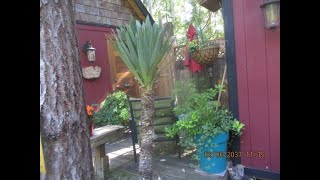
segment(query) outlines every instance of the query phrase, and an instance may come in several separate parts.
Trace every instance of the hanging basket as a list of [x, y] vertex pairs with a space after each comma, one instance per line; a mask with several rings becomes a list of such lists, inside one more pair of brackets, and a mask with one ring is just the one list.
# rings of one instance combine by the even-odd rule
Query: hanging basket
[[196, 63], [203, 65], [209, 64], [213, 62], [217, 59], [220, 47], [218, 46], [208, 46], [208, 47], [197, 50], [191, 53], [190, 56]]

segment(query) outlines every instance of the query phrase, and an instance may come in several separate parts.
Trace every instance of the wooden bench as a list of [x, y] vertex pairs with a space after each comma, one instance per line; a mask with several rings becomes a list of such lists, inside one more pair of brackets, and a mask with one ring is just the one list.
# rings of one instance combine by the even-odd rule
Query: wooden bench
[[124, 136], [124, 127], [119, 125], [109, 125], [94, 129], [93, 134], [94, 135], [90, 138], [91, 148], [91, 149], [95, 150], [94, 162], [94, 167], [95, 175], [103, 179], [107, 179], [107, 177], [109, 169], [109, 159], [107, 155], [106, 157], [105, 147], [105, 143], [107, 143]]
[[[158, 97], [154, 99], [154, 108], [155, 112], [154, 119], [154, 123], [153, 125], [157, 138], [152, 141], [155, 142], [175, 141], [177, 146], [178, 156], [181, 160], [181, 148], [179, 144], [179, 137], [178, 135], [173, 138], [167, 138], [165, 134], [165, 128], [172, 126], [178, 120], [173, 111], [174, 104], [173, 103], [172, 97]], [[135, 98], [129, 98], [129, 104], [131, 116], [129, 120], [129, 125], [130, 127], [133, 146], [134, 158], [135, 162], [138, 162], [137, 159], [136, 149], [135, 144], [138, 143], [140, 144], [140, 138], [141, 120], [140, 121], [142, 108], [141, 105], [141, 99]], [[159, 145], [159, 147], [161, 146], [163, 145]], [[154, 146], [154, 148], [156, 147], [158, 146]]]

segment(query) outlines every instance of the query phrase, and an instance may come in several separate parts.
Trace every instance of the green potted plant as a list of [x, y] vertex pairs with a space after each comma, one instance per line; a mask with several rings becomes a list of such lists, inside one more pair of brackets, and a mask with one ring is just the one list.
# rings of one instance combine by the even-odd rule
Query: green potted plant
[[107, 125], [122, 125], [126, 127], [128, 126], [129, 121], [128, 121], [130, 114], [128, 101], [126, 93], [122, 91], [117, 91], [108, 95], [106, 99], [100, 104], [100, 108], [98, 112], [96, 114], [94, 119], [95, 125], [95, 126], [99, 127]]
[[229, 138], [229, 133], [236, 135], [240, 135], [244, 126], [244, 124], [235, 119], [230, 112], [222, 107], [219, 107], [219, 104], [216, 100], [219, 91], [223, 91], [223, 85], [216, 85], [215, 88], [208, 89], [201, 92], [197, 91], [194, 84], [189, 82], [182, 85], [184, 87], [174, 91], [176, 93], [180, 93], [187, 90], [189, 95], [182, 98], [178, 96], [178, 102], [174, 110], [175, 114], [180, 117], [176, 124], [166, 129], [166, 135], [169, 137], [173, 137], [177, 134], [183, 133], [184, 135], [181, 141], [181, 145], [189, 147], [196, 145], [196, 156], [199, 161], [200, 169], [205, 172], [217, 174], [222, 172], [226, 169], [227, 163], [227, 142]]
[[220, 46], [215, 40], [210, 40], [207, 38], [205, 33], [203, 33], [199, 32], [198, 34], [197, 32], [197, 38], [196, 38], [193, 40], [188, 42], [188, 52], [190, 57], [199, 64], [209, 64], [213, 62], [218, 57]]

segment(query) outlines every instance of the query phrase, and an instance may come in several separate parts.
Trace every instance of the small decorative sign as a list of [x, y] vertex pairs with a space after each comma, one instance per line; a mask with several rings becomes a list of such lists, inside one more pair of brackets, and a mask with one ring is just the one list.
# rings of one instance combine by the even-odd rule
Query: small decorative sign
[[83, 77], [87, 79], [92, 79], [100, 77], [101, 69], [102, 68], [98, 66], [92, 67], [94, 66], [88, 66], [90, 67], [86, 67], [82, 68]]

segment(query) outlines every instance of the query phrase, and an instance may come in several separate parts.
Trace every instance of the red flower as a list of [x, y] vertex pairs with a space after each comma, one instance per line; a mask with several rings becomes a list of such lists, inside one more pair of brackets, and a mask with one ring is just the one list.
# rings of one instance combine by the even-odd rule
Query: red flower
[[86, 107], [87, 114], [90, 116], [93, 114], [94, 108], [92, 106], [88, 105]]
[[94, 107], [93, 107], [89, 105], [87, 105], [86, 108], [87, 114], [90, 122], [91, 121], [93, 120], [94, 112]]

